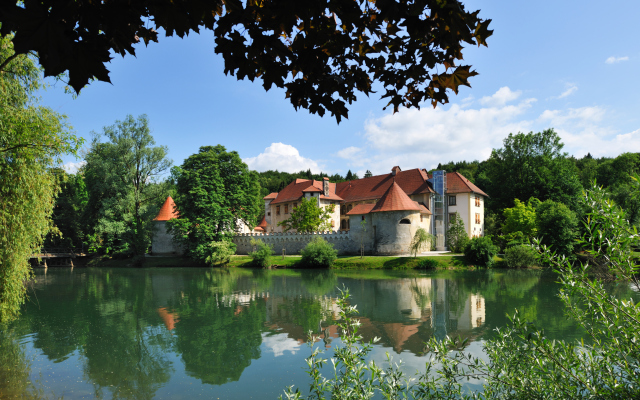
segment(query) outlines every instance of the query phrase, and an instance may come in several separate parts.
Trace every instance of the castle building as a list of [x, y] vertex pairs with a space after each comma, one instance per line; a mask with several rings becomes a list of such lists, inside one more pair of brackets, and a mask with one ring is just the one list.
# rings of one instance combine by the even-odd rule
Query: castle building
[[297, 179], [280, 191], [272, 193], [265, 197], [265, 216], [260, 227], [264, 233], [282, 233], [283, 229], [279, 223], [289, 218], [292, 211], [303, 198], [316, 198], [319, 206], [324, 208], [334, 203], [335, 209], [330, 218], [332, 231], [349, 232], [353, 241], [373, 243], [374, 251], [381, 254], [395, 254], [406, 252], [416, 230], [423, 228], [437, 237], [437, 249], [444, 250], [446, 232], [449, 222], [457, 212], [462, 219], [469, 237], [484, 236], [484, 201], [488, 195], [458, 172], [436, 171], [430, 176], [425, 169], [414, 169], [403, 171], [396, 165], [390, 173], [346, 182], [332, 183], [327, 177], [322, 181]]

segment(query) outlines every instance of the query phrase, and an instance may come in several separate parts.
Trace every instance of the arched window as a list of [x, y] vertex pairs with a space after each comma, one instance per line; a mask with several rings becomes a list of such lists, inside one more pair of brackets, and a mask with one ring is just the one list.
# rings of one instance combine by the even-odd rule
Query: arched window
[[350, 220], [345, 221], [347, 222], [346, 226], [347, 224], [347, 229], [350, 229]]
[[411, 223], [409, 219], [405, 218], [406, 219], [402, 219], [399, 223], [400, 224], [409, 224]]
[[344, 220], [341, 220], [341, 228], [342, 230], [346, 230], [346, 226], [347, 226], [346, 220], [342, 219]]

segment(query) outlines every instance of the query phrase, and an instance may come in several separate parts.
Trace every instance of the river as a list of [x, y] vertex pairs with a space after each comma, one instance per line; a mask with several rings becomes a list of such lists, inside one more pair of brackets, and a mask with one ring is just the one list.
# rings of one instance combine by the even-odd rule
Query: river
[[[360, 332], [366, 341], [380, 336], [370, 356], [382, 363], [387, 352], [396, 360], [402, 359], [411, 374], [424, 367], [424, 342], [431, 337], [460, 336], [469, 340], [466, 351], [481, 355], [483, 342], [493, 336], [495, 328], [508, 325], [507, 315], [518, 309], [522, 317], [544, 328], [549, 338], [571, 340], [582, 337], [583, 331], [564, 315], [553, 273], [538, 271], [485, 270], [471, 271], [357, 271], [217, 269], [192, 268], [170, 269], [55, 269], [36, 271], [36, 281], [29, 290], [29, 299], [20, 318], [0, 331], [0, 397], [36, 398], [213, 399], [276, 399], [287, 385], [295, 385], [306, 391], [309, 381], [303, 366], [311, 350], [306, 344], [309, 331], [328, 355], [340, 341], [335, 322], [339, 311], [336, 305], [337, 287], [348, 288], [359, 311], [362, 324]], [[611, 287], [626, 295], [628, 290], [623, 284]]]

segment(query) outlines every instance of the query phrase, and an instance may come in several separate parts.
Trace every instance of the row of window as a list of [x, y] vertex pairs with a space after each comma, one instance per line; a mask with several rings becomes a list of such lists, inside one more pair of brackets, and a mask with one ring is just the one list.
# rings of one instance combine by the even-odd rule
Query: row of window
[[[481, 214], [479, 213], [475, 213], [475, 224], [481, 224]], [[456, 216], [456, 213], [450, 213], [449, 216], [449, 223], [451, 224], [454, 220]]]
[[[457, 205], [456, 201], [457, 199], [458, 198], [454, 195], [450, 195], [449, 197], [448, 195], [448, 204], [449, 206], [453, 206]], [[480, 196], [475, 196], [475, 206], [480, 208], [481, 204]]]
[[[289, 206], [290, 205], [286, 204], [284, 206], [284, 214], [289, 214]], [[276, 207], [276, 215], [280, 215], [280, 207], [278, 204]], [[297, 208], [297, 202], [295, 202], [294, 201], [292, 210], [296, 208]]]

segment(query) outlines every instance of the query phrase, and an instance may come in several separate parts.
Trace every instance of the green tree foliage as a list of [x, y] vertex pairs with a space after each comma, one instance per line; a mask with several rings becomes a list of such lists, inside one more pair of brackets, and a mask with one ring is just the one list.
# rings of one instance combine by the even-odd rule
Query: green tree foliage
[[33, 60], [25, 56], [14, 53], [11, 36], [0, 37], [0, 197], [2, 204], [0, 215], [0, 324], [16, 317], [26, 297], [26, 282], [30, 279], [31, 271], [28, 262], [30, 255], [38, 253], [44, 237], [52, 227], [51, 220], [54, 198], [59, 190], [58, 180], [51, 168], [60, 164], [62, 153], [76, 153], [80, 143], [71, 133], [64, 116], [38, 104], [34, 94], [41, 86], [40, 73]]
[[67, 174], [61, 169], [58, 176], [61, 182], [61, 190], [56, 199], [52, 217], [53, 223], [58, 232], [50, 232], [44, 243], [44, 247], [73, 249], [77, 251], [86, 250], [85, 246], [85, 230], [86, 226], [83, 222], [83, 214], [88, 202], [88, 192], [85, 184], [83, 172], [79, 172], [75, 174]]
[[152, 230], [152, 220], [155, 216], [159, 207], [166, 198], [168, 188], [160, 182], [160, 177], [171, 167], [171, 160], [167, 159], [167, 146], [156, 146], [150, 131], [148, 118], [143, 114], [136, 119], [129, 114], [124, 120], [103, 128], [103, 136], [109, 141], [101, 143], [100, 138], [96, 133], [87, 154], [84, 174], [89, 194], [88, 206], [85, 212], [88, 232], [91, 236], [92, 247], [107, 253], [118, 252], [128, 254], [144, 254], [150, 245]]
[[452, 221], [450, 219], [448, 229], [446, 235], [447, 241], [446, 245], [450, 251], [457, 253], [463, 252], [469, 240], [469, 238], [465, 228], [464, 223], [458, 212], [456, 212], [454, 217]]
[[369, 170], [367, 170], [364, 175], [364, 178], [368, 178], [373, 176], [372, 172]]
[[529, 245], [519, 244], [510, 247], [505, 250], [504, 259], [506, 265], [510, 268], [524, 268], [532, 266], [537, 264], [537, 253], [534, 248]]
[[306, 232], [327, 231], [331, 230], [331, 224], [330, 219], [335, 209], [334, 203], [325, 207], [319, 207], [317, 198], [306, 198], [302, 197], [297, 207], [293, 209], [289, 218], [278, 223], [278, 225], [283, 227], [285, 231], [294, 230], [298, 232]]
[[286, 0], [274, 2], [207, 0], [174, 1], [170, 0], [141, 0], [137, 2], [69, 2], [65, 0], [11, 1], [0, 4], [1, 34], [16, 33], [16, 52], [23, 54], [36, 51], [46, 76], [56, 76], [68, 70], [69, 85], [77, 92], [94, 78], [109, 83], [109, 72], [105, 66], [111, 59], [112, 52], [122, 55], [135, 53], [134, 46], [138, 41], [157, 41], [158, 31], [164, 31], [166, 36], [183, 36], [191, 31], [199, 32], [202, 27], [213, 30], [216, 40], [215, 52], [224, 57], [225, 71], [240, 79], [261, 79], [266, 90], [274, 86], [285, 89], [287, 97], [295, 108], [303, 107], [321, 116], [328, 111], [339, 121], [349, 113], [345, 104], [354, 102], [357, 91], [369, 96], [376, 81], [384, 91], [382, 96], [396, 112], [401, 107], [417, 107], [425, 102], [444, 104], [448, 102], [447, 88], [457, 93], [460, 85], [469, 86], [468, 78], [478, 74], [468, 65], [461, 65], [463, 44], [486, 45], [486, 39], [493, 33], [488, 28], [490, 21], [478, 18], [479, 11], [468, 12], [461, 1], [430, 1], [417, 4], [369, 0], [327, 2]]
[[434, 235], [430, 234], [423, 228], [418, 228], [415, 233], [410, 244], [409, 248], [411, 253], [413, 253], [414, 257], [417, 257], [417, 253], [426, 250], [431, 250], [436, 241], [436, 237]]
[[469, 162], [465, 161], [451, 162], [444, 164], [439, 164], [435, 170], [444, 170], [448, 172], [458, 172], [475, 184], [476, 178], [481, 171], [481, 163], [477, 160]]
[[489, 267], [493, 266], [493, 259], [497, 252], [497, 248], [489, 237], [475, 237], [469, 241], [464, 250], [465, 257], [470, 264]]
[[492, 196], [486, 203], [493, 212], [509, 207], [515, 199], [527, 199], [534, 197], [542, 201], [551, 200], [565, 204], [573, 210], [578, 211], [579, 197], [582, 189], [575, 164], [562, 151], [563, 146], [557, 133], [552, 128], [538, 133], [525, 133], [511, 134], [504, 140], [502, 148], [493, 150], [482, 175], [475, 183]]
[[317, 268], [330, 268], [333, 264], [337, 257], [337, 250], [334, 249], [333, 245], [329, 243], [321, 237], [317, 236], [302, 249], [300, 253], [302, 257], [301, 260], [301, 264], [306, 267]]
[[548, 200], [537, 206], [536, 221], [537, 229], [542, 243], [550, 247], [559, 254], [570, 256], [573, 252], [577, 237], [577, 233], [578, 219], [573, 211], [563, 204]]
[[504, 221], [501, 228], [502, 234], [500, 238], [506, 246], [513, 244], [519, 244], [528, 243], [537, 236], [538, 232], [536, 220], [536, 209], [541, 202], [535, 198], [530, 198], [526, 204], [518, 199], [514, 199], [514, 207], [504, 209], [503, 212]]
[[192, 258], [203, 261], [210, 257], [216, 257], [212, 253], [216, 248], [209, 245], [213, 242], [228, 240], [241, 222], [251, 227], [256, 226], [257, 217], [261, 214], [263, 205], [260, 195], [260, 187], [257, 173], [250, 171], [236, 151], [228, 152], [224, 146], [201, 146], [199, 152], [188, 157], [181, 166], [172, 169], [172, 174], [177, 190], [175, 201], [180, 214], [179, 218], [168, 221], [168, 225], [176, 240], [181, 243]]
[[255, 247], [255, 251], [249, 253], [249, 256], [253, 259], [253, 264], [261, 268], [269, 268], [271, 265], [271, 258], [274, 253], [273, 247], [266, 244], [261, 240], [259, 239], [251, 239], [251, 245]]

